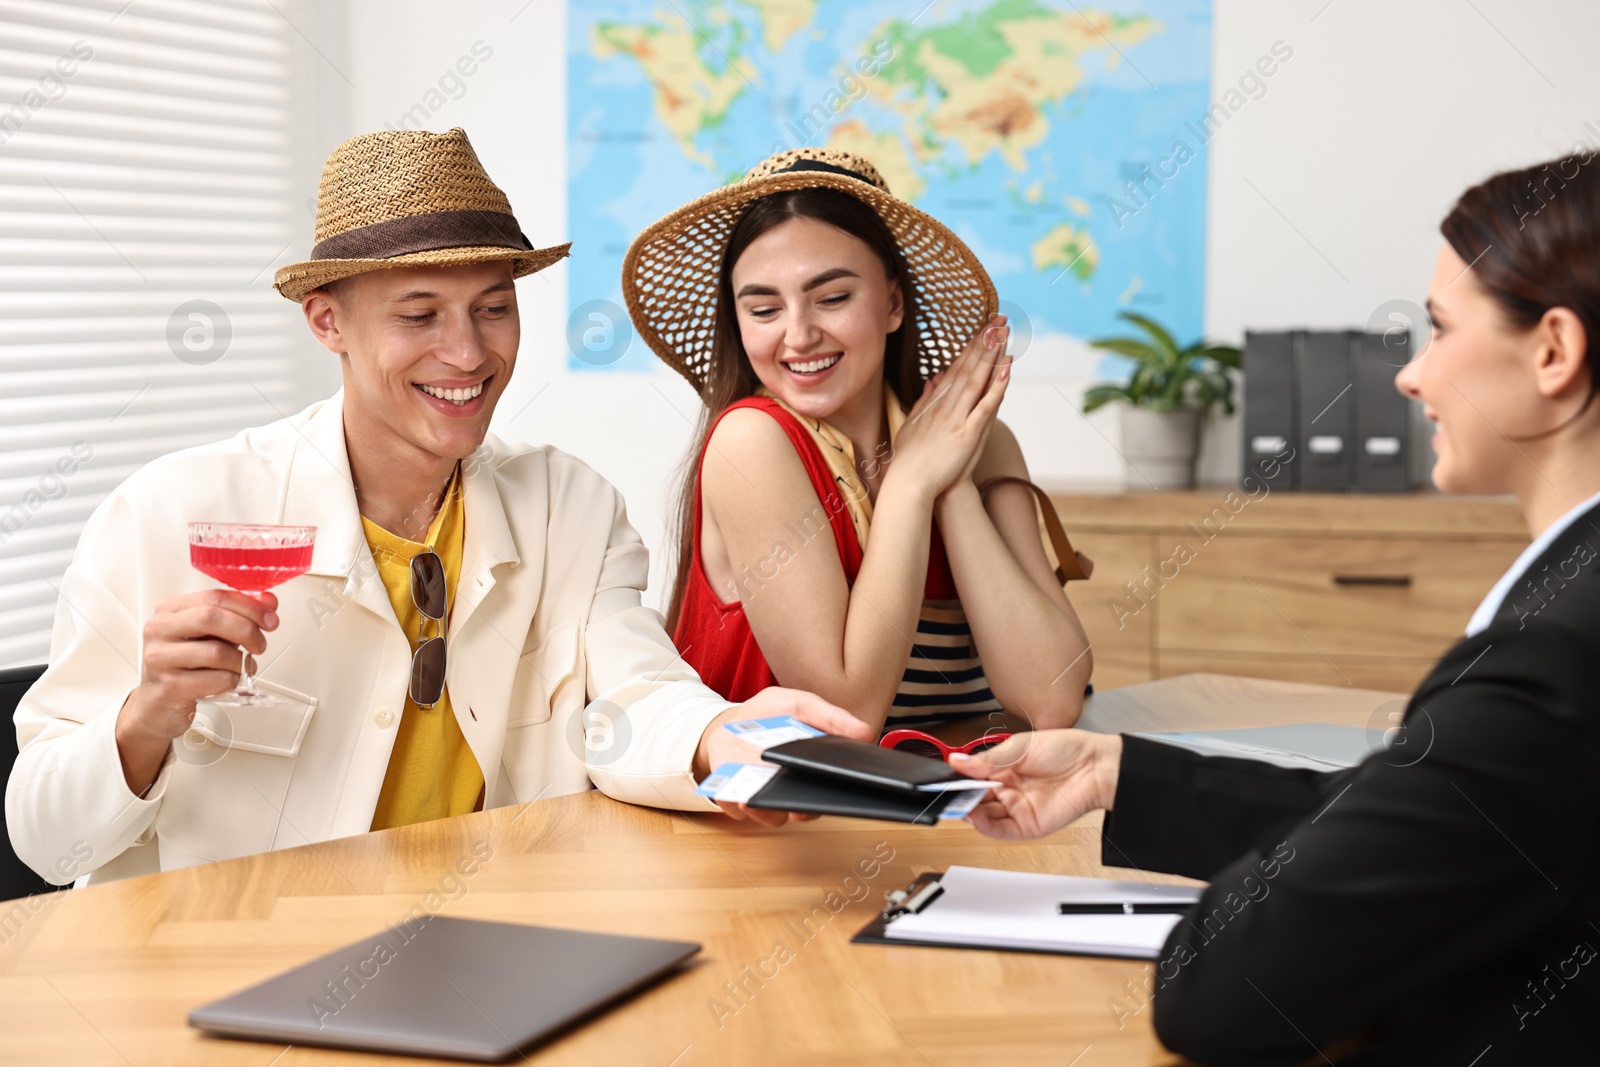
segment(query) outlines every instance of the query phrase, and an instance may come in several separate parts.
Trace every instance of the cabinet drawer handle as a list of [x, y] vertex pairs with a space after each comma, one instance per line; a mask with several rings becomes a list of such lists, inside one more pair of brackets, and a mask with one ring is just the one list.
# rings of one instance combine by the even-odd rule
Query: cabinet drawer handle
[[1337, 586], [1361, 586], [1408, 587], [1412, 584], [1412, 577], [1408, 575], [1357, 575], [1335, 574], [1332, 579]]

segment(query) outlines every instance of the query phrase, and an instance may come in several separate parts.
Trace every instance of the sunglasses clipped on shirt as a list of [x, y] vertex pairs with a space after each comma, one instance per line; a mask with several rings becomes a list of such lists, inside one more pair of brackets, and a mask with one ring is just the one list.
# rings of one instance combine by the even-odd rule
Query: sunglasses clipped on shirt
[[445, 621], [447, 613], [447, 594], [444, 568], [439, 556], [430, 547], [410, 559], [411, 594], [414, 604], [425, 618], [438, 624], [438, 635], [424, 638], [419, 634], [412, 662], [408, 695], [419, 708], [432, 708], [442, 698], [445, 681], [446, 658]]

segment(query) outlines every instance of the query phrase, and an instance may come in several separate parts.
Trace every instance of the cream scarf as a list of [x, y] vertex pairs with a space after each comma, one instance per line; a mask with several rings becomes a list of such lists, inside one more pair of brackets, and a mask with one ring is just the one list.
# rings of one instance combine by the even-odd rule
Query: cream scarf
[[[824, 459], [849, 512], [860, 547], [865, 552], [873, 511], [873, 504], [858, 468], [852, 442], [849, 437], [825, 421], [800, 414], [764, 386], [760, 386], [756, 394], [773, 400], [806, 428]], [[883, 390], [891, 456], [894, 442], [907, 418], [893, 390], [884, 382]]]

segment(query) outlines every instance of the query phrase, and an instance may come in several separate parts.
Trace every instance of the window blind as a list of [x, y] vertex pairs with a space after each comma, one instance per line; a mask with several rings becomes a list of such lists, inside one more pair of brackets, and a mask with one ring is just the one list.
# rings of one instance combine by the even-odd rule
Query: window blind
[[284, 416], [300, 406], [290, 345], [302, 342], [296, 314], [269, 286], [296, 232], [310, 229], [292, 202], [289, 161], [292, 26], [269, 0], [0, 0], [0, 568], [0, 667], [45, 661], [60, 582], [84, 522], [108, 492], [151, 458]]

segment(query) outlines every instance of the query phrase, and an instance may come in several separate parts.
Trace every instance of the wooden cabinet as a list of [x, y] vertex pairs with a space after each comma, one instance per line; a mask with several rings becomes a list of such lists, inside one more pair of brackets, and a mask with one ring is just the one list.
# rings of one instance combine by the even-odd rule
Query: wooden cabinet
[[1158, 678], [1154, 657], [1154, 613], [1135, 612], [1112, 618], [1101, 614], [1090, 620], [1095, 605], [1109, 604], [1123, 595], [1122, 585], [1128, 576], [1138, 574], [1151, 556], [1152, 539], [1148, 533], [1124, 533], [1085, 529], [1081, 533], [1068, 525], [1068, 533], [1075, 548], [1090, 557], [1096, 565], [1089, 581], [1069, 583], [1066, 589], [1090, 636], [1094, 661], [1093, 681], [1097, 688], [1113, 688]]
[[1408, 692], [1462, 632], [1473, 610], [1528, 542], [1519, 507], [1510, 499], [1454, 498], [1435, 494], [1377, 495], [1263, 493], [1221, 488], [1167, 493], [1053, 492], [1052, 497], [1075, 546], [1096, 560], [1094, 579], [1067, 588], [1094, 646], [1096, 686], [1108, 688], [1198, 671]]

